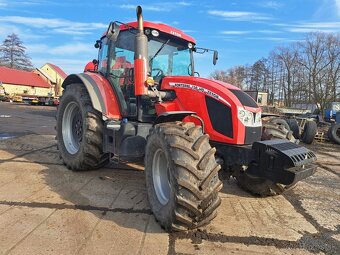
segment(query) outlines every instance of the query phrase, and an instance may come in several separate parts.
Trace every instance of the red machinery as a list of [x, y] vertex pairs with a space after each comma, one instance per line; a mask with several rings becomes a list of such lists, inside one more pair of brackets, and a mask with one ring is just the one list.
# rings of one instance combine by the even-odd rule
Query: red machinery
[[[68, 76], [63, 83], [64, 91], [57, 113], [57, 133], [58, 147], [64, 163], [72, 170], [86, 170], [98, 168], [111, 160], [139, 160], [144, 158], [146, 182], [149, 200], [153, 213], [162, 226], [169, 231], [191, 229], [209, 223], [216, 215], [216, 210], [220, 203], [218, 192], [223, 186], [217, 175], [221, 167], [231, 176], [236, 177], [241, 186], [254, 193], [261, 195], [270, 195], [279, 194], [299, 181], [311, 175], [315, 170], [315, 155], [305, 148], [285, 140], [260, 141], [262, 132], [261, 111], [254, 100], [240, 89], [222, 82], [195, 77], [193, 57], [194, 53], [204, 53], [212, 50], [197, 47], [194, 39], [175, 28], [162, 24], [142, 21], [142, 8], [137, 6], [137, 21], [126, 24], [112, 22], [107, 31], [95, 45], [99, 50], [98, 68], [94, 71]], [[217, 52], [213, 51], [215, 65], [218, 57]]]

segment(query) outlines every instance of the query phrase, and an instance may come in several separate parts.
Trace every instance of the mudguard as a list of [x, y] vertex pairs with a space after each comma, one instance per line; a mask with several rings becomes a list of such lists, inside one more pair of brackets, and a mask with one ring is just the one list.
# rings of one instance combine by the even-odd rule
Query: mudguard
[[181, 121], [182, 120], [186, 117], [197, 113], [190, 111], [171, 111], [169, 112], [165, 112], [159, 115], [155, 121], [154, 121], [153, 125], [154, 125], [165, 122]]
[[93, 73], [87, 72], [89, 73], [73, 74], [69, 75], [65, 80], [61, 86], [65, 89], [69, 84], [79, 83], [83, 84], [86, 88], [90, 96], [93, 108], [103, 114], [102, 115], [104, 120], [109, 119], [121, 119], [122, 116], [120, 112], [120, 109], [116, 95], [112, 87], [108, 81], [98, 73]]

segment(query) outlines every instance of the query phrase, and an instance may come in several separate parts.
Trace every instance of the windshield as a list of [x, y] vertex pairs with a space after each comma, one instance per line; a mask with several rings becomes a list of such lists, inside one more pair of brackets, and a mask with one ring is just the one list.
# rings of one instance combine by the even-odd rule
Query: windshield
[[[192, 50], [188, 48], [188, 42], [167, 34], [160, 34], [159, 36], [155, 37], [150, 34], [148, 37], [148, 52], [149, 70], [154, 78], [160, 78], [164, 76], [189, 76], [193, 74], [192, 61]], [[115, 41], [110, 49], [109, 49], [107, 41], [103, 41], [99, 55], [99, 65], [98, 70], [103, 73], [107, 72], [108, 50], [110, 50], [111, 57], [108, 70], [110, 70], [110, 75], [121, 78], [132, 75], [131, 69], [133, 69], [134, 57], [134, 41], [135, 33], [130, 31], [121, 31], [117, 40]]]
[[186, 42], [179, 43], [178, 40], [173, 37], [169, 38], [160, 38], [152, 37], [148, 44], [148, 50], [149, 58], [150, 70], [153, 76], [160, 72], [165, 76], [185, 76], [192, 75], [192, 68], [191, 62], [192, 60], [191, 55], [191, 51], [188, 47]]

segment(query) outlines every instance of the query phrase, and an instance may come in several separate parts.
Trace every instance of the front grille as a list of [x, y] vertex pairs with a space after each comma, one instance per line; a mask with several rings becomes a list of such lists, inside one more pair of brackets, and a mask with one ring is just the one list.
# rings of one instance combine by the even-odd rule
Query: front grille
[[205, 98], [208, 111], [210, 120], [213, 128], [216, 131], [228, 137], [233, 138], [233, 127], [231, 109], [230, 107], [210, 97], [206, 96]]

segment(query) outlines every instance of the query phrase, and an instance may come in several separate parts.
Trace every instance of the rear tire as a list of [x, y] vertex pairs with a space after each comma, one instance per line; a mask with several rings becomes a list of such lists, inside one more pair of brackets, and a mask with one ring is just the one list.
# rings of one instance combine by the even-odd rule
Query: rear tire
[[193, 123], [171, 122], [156, 125], [150, 132], [147, 142], [145, 160], [145, 170], [147, 191], [150, 205], [156, 219], [159, 221], [160, 225], [168, 231], [179, 231], [193, 229], [207, 224], [216, 217], [216, 210], [221, 202], [217, 192], [223, 187], [218, 177], [218, 172], [220, 169], [220, 165], [216, 163], [214, 156], [216, 149], [211, 147], [209, 143], [209, 136], [202, 133], [201, 127], [197, 127]]
[[69, 169], [78, 171], [96, 169], [108, 163], [108, 154], [103, 153], [102, 149], [103, 135], [103, 122], [100, 113], [93, 109], [91, 100], [85, 87], [81, 84], [71, 84], [66, 87], [57, 110], [57, 123], [56, 127], [57, 133], [57, 146], [61, 157], [64, 163]]
[[328, 133], [329, 139], [333, 142], [337, 144], [340, 144], [340, 124], [335, 124], [331, 126], [330, 127]]
[[312, 121], [307, 121], [305, 125], [304, 130], [301, 136], [301, 141], [306, 144], [311, 144], [314, 140], [315, 136], [317, 132], [317, 126], [316, 122]]

